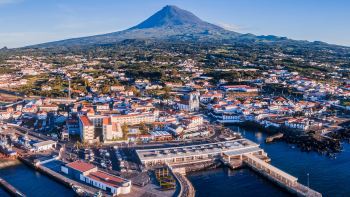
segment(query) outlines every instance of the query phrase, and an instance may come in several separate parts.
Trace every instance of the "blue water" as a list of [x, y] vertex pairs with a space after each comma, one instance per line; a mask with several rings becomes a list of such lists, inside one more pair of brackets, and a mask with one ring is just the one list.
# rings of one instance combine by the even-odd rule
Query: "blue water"
[[[298, 178], [298, 182], [307, 186], [307, 173], [310, 173], [310, 188], [319, 192], [325, 197], [350, 196], [350, 188], [348, 185], [350, 182], [350, 146], [346, 141], [341, 145], [345, 148], [344, 152], [340, 153], [336, 159], [313, 152], [308, 153], [302, 152], [298, 148], [292, 149], [285, 143], [281, 142], [269, 144], [264, 144], [264, 139], [267, 135], [257, 131], [239, 129], [243, 137], [260, 144], [271, 159], [271, 164], [276, 167]], [[289, 196], [282, 189], [274, 185], [269, 181], [262, 178], [248, 169], [232, 170], [225, 168], [217, 169], [197, 172], [187, 174], [187, 178], [191, 181], [196, 191], [196, 196], [200, 197], [211, 196], [277, 196]], [[237, 130], [236, 126], [231, 129]]]
[[[7, 181], [7, 182], [13, 186], [25, 195], [29, 197], [69, 197], [73, 197], [75, 193], [74, 193], [72, 189], [68, 188], [46, 176], [34, 170], [23, 164], [13, 166], [6, 168], [0, 169], [0, 177]], [[4, 197], [10, 196], [0, 187], [0, 197], [6, 196]]]

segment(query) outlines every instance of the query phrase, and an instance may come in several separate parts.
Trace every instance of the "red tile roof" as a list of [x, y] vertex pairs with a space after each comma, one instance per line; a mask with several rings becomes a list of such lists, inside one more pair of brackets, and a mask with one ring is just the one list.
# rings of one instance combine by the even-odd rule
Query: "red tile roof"
[[83, 115], [80, 115], [80, 118], [84, 126], [93, 126], [92, 122], [90, 120], [87, 116]]
[[70, 163], [65, 166], [67, 166], [76, 170], [81, 171], [79, 172], [84, 172], [90, 170], [94, 168], [98, 168], [94, 166], [83, 162], [77, 161], [76, 162]]
[[101, 182], [105, 184], [113, 187], [118, 188], [122, 185], [120, 184], [125, 180], [107, 174], [99, 171], [94, 171], [96, 172], [90, 172], [90, 174], [86, 176], [97, 181]]

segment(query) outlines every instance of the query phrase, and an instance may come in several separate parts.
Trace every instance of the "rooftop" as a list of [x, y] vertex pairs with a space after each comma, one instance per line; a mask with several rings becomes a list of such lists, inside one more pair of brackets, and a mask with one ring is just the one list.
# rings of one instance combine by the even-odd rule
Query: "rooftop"
[[92, 169], [95, 168], [97, 169], [98, 168], [94, 166], [83, 162], [77, 161], [75, 161], [75, 162], [67, 164], [65, 165], [76, 170], [81, 171], [79, 172], [84, 172]]
[[118, 188], [121, 186], [122, 182], [126, 181], [122, 179], [115, 176], [110, 175], [106, 173], [99, 171], [94, 171], [96, 172], [91, 172], [86, 176], [92, 179], [96, 180], [105, 184], [113, 187]]
[[245, 139], [240, 139], [238, 140], [234, 140], [207, 144], [187, 146], [182, 147], [178, 147], [155, 149], [150, 149], [138, 150], [136, 151], [141, 161], [142, 160], [153, 160], [159, 158], [163, 158], [186, 157], [207, 154], [216, 154], [249, 149], [256, 147], [258, 149], [259, 145], [249, 140]]

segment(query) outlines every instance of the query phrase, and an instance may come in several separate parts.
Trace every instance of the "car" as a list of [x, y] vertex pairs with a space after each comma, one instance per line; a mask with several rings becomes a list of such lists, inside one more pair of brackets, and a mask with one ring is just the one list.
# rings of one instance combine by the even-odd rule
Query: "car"
[[120, 172], [121, 171], [122, 172], [126, 172], [126, 168], [121, 168]]
[[107, 169], [110, 170], [112, 170], [112, 165], [107, 165]]
[[34, 130], [34, 127], [31, 127], [30, 130]]

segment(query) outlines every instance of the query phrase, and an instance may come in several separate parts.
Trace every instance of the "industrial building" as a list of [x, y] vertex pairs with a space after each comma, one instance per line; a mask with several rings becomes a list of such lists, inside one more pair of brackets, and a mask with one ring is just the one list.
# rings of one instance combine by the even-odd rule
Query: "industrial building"
[[97, 167], [80, 161], [77, 161], [72, 163], [66, 164], [65, 166], [61, 166], [61, 171], [77, 179], [93, 186], [101, 189], [107, 191], [105, 192], [116, 194], [116, 195], [129, 193], [131, 189], [131, 181], [102, 171], [99, 171]]

